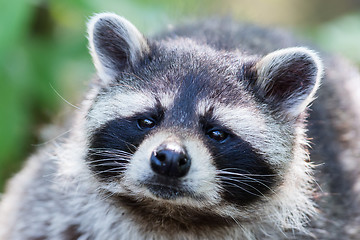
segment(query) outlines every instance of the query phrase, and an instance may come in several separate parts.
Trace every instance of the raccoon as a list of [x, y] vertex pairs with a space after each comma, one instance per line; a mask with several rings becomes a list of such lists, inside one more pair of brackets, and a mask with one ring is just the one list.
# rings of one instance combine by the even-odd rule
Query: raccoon
[[[114, 13], [101, 13], [92, 17], [88, 24], [89, 48], [97, 73], [73, 121], [71, 133], [40, 150], [28, 160], [24, 169], [10, 181], [0, 206], [0, 239], [104, 239], [108, 240], [131, 239], [356, 239], [359, 230], [359, 171], [356, 167], [360, 160], [359, 94], [354, 89], [360, 89], [359, 72], [344, 60], [324, 54], [322, 61], [319, 54], [305, 47], [290, 35], [279, 30], [267, 29], [247, 24], [240, 24], [228, 19], [212, 19], [177, 28], [148, 40], [128, 21]], [[319, 99], [309, 108], [316, 95]], [[315, 96], [325, 73], [322, 86]], [[323, 61], [328, 69], [324, 72]]]

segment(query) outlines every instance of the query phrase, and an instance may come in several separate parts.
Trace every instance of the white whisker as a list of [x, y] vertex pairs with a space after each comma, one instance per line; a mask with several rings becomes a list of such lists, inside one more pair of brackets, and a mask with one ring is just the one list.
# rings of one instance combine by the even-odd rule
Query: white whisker
[[68, 101], [58, 93], [52, 85], [53, 84], [49, 83], [50, 86], [55, 93], [65, 102], [69, 105], [79, 110], [81, 109], [77, 106], [73, 104]]

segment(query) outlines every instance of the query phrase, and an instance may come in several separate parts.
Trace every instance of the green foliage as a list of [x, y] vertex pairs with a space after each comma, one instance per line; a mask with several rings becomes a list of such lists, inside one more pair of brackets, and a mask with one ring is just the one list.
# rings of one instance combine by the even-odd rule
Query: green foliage
[[[34, 152], [37, 148], [36, 144], [45, 140], [38, 138], [40, 131], [47, 123], [51, 122], [53, 117], [65, 103], [54, 91], [60, 92], [63, 97], [71, 101], [79, 101], [79, 94], [94, 73], [87, 47], [86, 30], [86, 22], [89, 16], [96, 12], [111, 11], [119, 13], [131, 20], [145, 33], [151, 33], [160, 29], [169, 22], [166, 8], [170, 6], [164, 1], [154, 2], [127, 0], [120, 1], [110, 0], [103, 1], [99, 0], [90, 1], [86, 0], [53, 0], [47, 1], [13, 0], [13, 1], [0, 1], [0, 111], [1, 115], [0, 122], [0, 192], [3, 187], [4, 181], [20, 168], [22, 162], [30, 152]], [[174, 6], [181, 6], [183, 2], [179, 2]]]
[[[34, 145], [45, 141], [38, 137], [43, 126], [52, 122], [57, 114], [65, 105], [64, 101], [55, 93], [54, 89], [66, 99], [74, 103], [79, 101], [88, 81], [94, 73], [87, 47], [86, 32], [86, 24], [87, 18], [96, 12], [110, 11], [115, 12], [129, 19], [143, 32], [150, 35], [168, 25], [185, 18], [191, 18], [225, 12], [227, 5], [229, 13], [233, 13], [237, 19], [243, 17], [236, 13], [247, 11], [240, 2], [246, 3], [249, 8], [252, 4], [248, 0], [239, 1], [227, 0], [223, 1], [209, 0], [186, 0], [180, 1], [168, 0], [40, 0], [0, 0], [0, 146], [0, 192], [6, 180], [17, 171], [26, 157], [38, 147]], [[319, 26], [309, 26], [314, 40], [321, 46], [333, 50], [341, 51], [359, 62], [360, 15], [356, 14]], [[256, 12], [261, 9], [254, 6], [251, 13]], [[252, 21], [261, 16], [253, 16]], [[272, 15], [269, 11], [268, 18]], [[266, 13], [262, 18], [267, 18]]]
[[332, 52], [336, 52], [352, 60], [360, 66], [360, 13], [343, 16], [320, 26], [313, 31], [311, 37], [322, 49], [327, 50]]

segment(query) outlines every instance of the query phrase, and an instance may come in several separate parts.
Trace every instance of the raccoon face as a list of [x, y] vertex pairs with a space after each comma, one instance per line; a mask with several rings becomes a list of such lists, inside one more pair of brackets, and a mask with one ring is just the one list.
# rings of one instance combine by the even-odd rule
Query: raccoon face
[[131, 199], [138, 207], [144, 205], [170, 209], [195, 209], [221, 216], [239, 216], [256, 206], [266, 207], [281, 190], [286, 177], [285, 173], [294, 162], [299, 134], [304, 118], [303, 112], [311, 101], [318, 86], [322, 71], [320, 61], [314, 53], [304, 48], [293, 48], [280, 50], [263, 57], [245, 56], [238, 52], [222, 52], [205, 45], [200, 45], [188, 39], [173, 39], [156, 42], [147, 41], [130, 22], [114, 14], [98, 14], [89, 22], [90, 49], [96, 69], [101, 80], [100, 89], [86, 117], [88, 144], [87, 164], [103, 189], [122, 199]]

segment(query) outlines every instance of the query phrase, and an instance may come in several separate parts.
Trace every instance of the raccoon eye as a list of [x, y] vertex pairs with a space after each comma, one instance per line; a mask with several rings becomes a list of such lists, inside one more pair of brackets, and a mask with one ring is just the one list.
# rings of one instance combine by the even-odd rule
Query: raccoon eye
[[208, 132], [207, 131], [207, 135], [212, 139], [219, 142], [223, 142], [224, 141], [228, 138], [229, 134], [224, 131], [220, 130], [212, 130]]
[[146, 118], [144, 119], [139, 119], [137, 123], [139, 128], [143, 130], [146, 129], [150, 129], [154, 127], [155, 127], [156, 124], [154, 120]]

